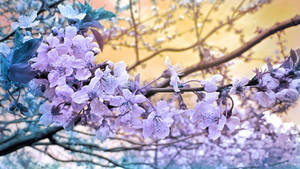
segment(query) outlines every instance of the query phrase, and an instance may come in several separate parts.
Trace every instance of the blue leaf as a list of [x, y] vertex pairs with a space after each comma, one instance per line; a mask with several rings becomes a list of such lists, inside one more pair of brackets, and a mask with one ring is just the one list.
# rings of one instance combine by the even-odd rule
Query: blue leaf
[[4, 43], [0, 43], [0, 56], [2, 56], [7, 57], [11, 52], [11, 50], [8, 45]]
[[103, 9], [105, 8], [101, 8], [97, 10], [94, 12], [95, 21], [96, 20], [109, 19], [116, 16], [113, 12], [107, 11]]
[[8, 71], [8, 76], [9, 80], [16, 82], [23, 83], [27, 83], [32, 80], [35, 76], [36, 74], [32, 69], [29, 64], [23, 63], [16, 63], [11, 65]]
[[1, 68], [0, 72], [1, 70], [0, 74], [2, 78], [2, 79], [6, 80], [7, 78], [8, 71], [9, 67], [9, 63], [6, 57], [1, 57], [0, 55], [0, 60]]
[[105, 19], [109, 19], [116, 16], [113, 12], [107, 11], [103, 9], [105, 8], [101, 8], [93, 10], [91, 6], [85, 1], [85, 3], [83, 4], [79, 2], [79, 6], [80, 10], [84, 13], [86, 13], [86, 15], [84, 19], [82, 19], [86, 21], [85, 22], [91, 21], [94, 20], [98, 21], [99, 20]]
[[10, 62], [12, 64], [21, 63], [25, 63], [29, 60], [35, 55], [36, 51], [40, 45], [40, 44], [42, 40], [41, 38], [39, 39], [33, 39], [29, 40], [22, 44], [18, 47], [15, 46], [14, 50], [13, 50]]
[[24, 36], [20, 33], [19, 28], [15, 30], [14, 41], [14, 48], [17, 49], [17, 48], [21, 47], [21, 46], [23, 43]]
[[91, 21], [87, 22], [83, 22], [79, 27], [79, 29], [91, 27], [103, 29], [104, 28], [102, 24], [101, 24], [97, 21]]

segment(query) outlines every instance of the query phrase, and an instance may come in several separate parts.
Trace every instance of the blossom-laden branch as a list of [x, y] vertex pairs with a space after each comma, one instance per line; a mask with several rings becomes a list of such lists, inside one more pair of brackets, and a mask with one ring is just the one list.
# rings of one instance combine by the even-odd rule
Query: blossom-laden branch
[[[205, 62], [198, 63], [187, 67], [183, 70], [181, 78], [187, 76], [192, 73], [203, 70], [223, 64], [241, 56], [245, 52], [266, 38], [272, 35], [277, 32], [284, 30], [290, 27], [296, 26], [300, 24], [300, 16], [296, 14], [296, 16], [292, 18], [282, 22], [280, 22], [267, 29], [266, 29], [256, 36], [247, 42], [245, 44], [226, 55], [219, 58], [218, 58]], [[169, 82], [170, 81], [166, 80], [155, 87], [162, 88], [167, 86]]]
[[[195, 88], [188, 87], [188, 82], [181, 81], [177, 66], [172, 65], [167, 58], [166, 63], [167, 69], [156, 81], [162, 77], [171, 79], [167, 84], [173, 88], [159, 89], [151, 87], [152, 81], [144, 86], [140, 85], [139, 76], [131, 80], [124, 62], [115, 63], [108, 61], [99, 64], [95, 64], [95, 57], [100, 52], [99, 45], [94, 41], [97, 37], [87, 34], [86, 30], [93, 22], [81, 22], [86, 15], [95, 13], [89, 6], [81, 5], [90, 12], [83, 14], [72, 11], [74, 15], [70, 15], [65, 11], [72, 10], [71, 6], [60, 6], [61, 13], [70, 19], [76, 20], [64, 29], [53, 28], [52, 33], [45, 38], [42, 43], [21, 43], [16, 40], [15, 45], [33, 46], [33, 50], [27, 55], [23, 57], [12, 57], [9, 52], [1, 53], [1, 59], [7, 63], [9, 69], [1, 69], [1, 84], [6, 85], [9, 100], [25, 111], [27, 107], [19, 103], [20, 91], [16, 97], [9, 89], [26, 85], [35, 95], [44, 97], [45, 101], [39, 108], [41, 124], [47, 126], [51, 125], [60, 127], [50, 127], [44, 130], [41, 129], [24, 136], [12, 136], [1, 141], [0, 150], [0, 155], [4, 155], [23, 147], [28, 146], [48, 145], [45, 143], [36, 143], [44, 138], [48, 138], [51, 144], [56, 145], [75, 153], [94, 156], [104, 160], [115, 166], [128, 168], [122, 164], [102, 155], [76, 148], [73, 144], [66, 142], [58, 142], [53, 135], [62, 129], [71, 130], [78, 124], [91, 128], [100, 141], [119, 139], [114, 135], [121, 136], [120, 140], [126, 141], [131, 144], [136, 144], [135, 147], [129, 147], [105, 149], [95, 146], [98, 151], [109, 152], [143, 150], [140, 155], [143, 163], [156, 167], [165, 166], [169, 167], [173, 161], [177, 162], [178, 158], [185, 159], [180, 165], [185, 166], [197, 161], [198, 151], [191, 153], [180, 153], [188, 150], [204, 150], [203, 156], [217, 156], [212, 149], [216, 148], [224, 150], [229, 158], [220, 158], [224, 164], [237, 165], [237, 161], [231, 160], [237, 157], [245, 157], [244, 150], [251, 148], [251, 156], [242, 167], [255, 163], [266, 165], [265, 158], [271, 159], [268, 164], [279, 158], [292, 161], [296, 151], [295, 139], [298, 135], [293, 128], [283, 131], [264, 118], [267, 113], [256, 113], [261, 110], [268, 110], [272, 111], [276, 108], [286, 108], [293, 104], [298, 98], [300, 85], [300, 50], [292, 51], [287, 60], [279, 67], [274, 69], [269, 62], [267, 71], [256, 71], [256, 76], [250, 80], [246, 79], [236, 80], [233, 84], [220, 87], [223, 76], [216, 75], [206, 80], [192, 80], [199, 83], [201, 87]], [[244, 46], [230, 54], [215, 60], [220, 64], [236, 57], [270, 35], [291, 26], [299, 24], [298, 16], [290, 21], [286, 21], [263, 32]], [[174, 96], [171, 100], [163, 99], [156, 102], [150, 100], [146, 92], [173, 92]], [[36, 75], [25, 80], [13, 78], [25, 68], [19, 64], [26, 64]], [[194, 106], [187, 106], [181, 92], [190, 92], [194, 92], [195, 96]], [[241, 98], [241, 107], [251, 106], [246, 114], [238, 112], [232, 96], [237, 96]], [[271, 147], [263, 146], [253, 150], [251, 142], [259, 140], [261, 145], [271, 144]], [[228, 152], [229, 146], [236, 146], [240, 151]], [[185, 77], [192, 72], [190, 67], [183, 72]], [[13, 71], [12, 63], [18, 66], [18, 71]], [[77, 146], [94, 146], [80, 142]], [[159, 158], [172, 159], [167, 162], [160, 161]], [[126, 139], [132, 136], [140, 142]], [[214, 67], [215, 63], [205, 62]], [[280, 138], [284, 140], [284, 145], [281, 140], [273, 138]], [[248, 133], [256, 131], [253, 135]], [[32, 57], [37, 53], [37, 57]], [[280, 123], [285, 128], [284, 124]]]

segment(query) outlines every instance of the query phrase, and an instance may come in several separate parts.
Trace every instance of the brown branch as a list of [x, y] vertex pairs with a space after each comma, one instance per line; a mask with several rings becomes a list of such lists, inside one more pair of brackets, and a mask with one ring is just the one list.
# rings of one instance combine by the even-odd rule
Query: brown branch
[[[277, 32], [300, 24], [300, 15], [296, 15], [296, 16], [290, 19], [277, 23], [269, 28], [263, 31], [240, 47], [234, 50], [230, 53], [224, 56], [207, 62], [203, 62], [195, 64], [184, 69], [182, 77], [183, 77], [195, 72], [198, 71], [218, 66], [238, 57], [240, 57], [243, 53], [247, 51], [259, 43], [263, 40]], [[168, 86], [169, 80], [164, 81], [158, 85], [156, 87], [160, 88]]]
[[[196, 34], [197, 41], [200, 41], [200, 36], [198, 26], [199, 9], [196, 4], [195, 1], [196, 0], [193, 0], [193, 7], [192, 7], [194, 15], [193, 18], [195, 30], [195, 34]], [[198, 47], [199, 56], [200, 60], [203, 60], [203, 56], [204, 56], [201, 51], [200, 44]], [[210, 11], [209, 11], [206, 17], [208, 17], [208, 16], [210, 13]], [[205, 21], [208, 19], [204, 19]]]
[[166, 48], [159, 50], [155, 52], [149, 56], [146, 57], [142, 59], [137, 63], [134, 64], [127, 69], [129, 71], [130, 71], [138, 66], [143, 63], [149, 60], [162, 53], [167, 52], [180, 52], [195, 48], [196, 46], [200, 45], [204, 42], [212, 35], [220, 29], [229, 24], [231, 24], [242, 16], [244, 15], [241, 15], [234, 18], [224, 23], [219, 25], [214, 28], [205, 36], [199, 41], [197, 41], [191, 45], [186, 47], [180, 48]]
[[134, 16], [133, 9], [133, 5], [132, 0], [128, 1], [130, 2], [130, 11], [132, 22], [134, 29], [135, 46], [136, 60], [137, 64], [139, 61], [139, 55], [138, 40], [138, 36], [137, 27]]
[[278, 23], [267, 29], [263, 31], [258, 35], [247, 42], [242, 46], [236, 49], [230, 53], [222, 57], [206, 62], [193, 65], [185, 69], [184, 73], [184, 77], [192, 73], [197, 71], [202, 70], [213, 67], [218, 66], [240, 56], [251, 48], [262, 41], [263, 40], [268, 37], [279, 31], [281, 31], [290, 27], [295, 26], [300, 24], [300, 15], [296, 15], [296, 16], [292, 18], [282, 22]]

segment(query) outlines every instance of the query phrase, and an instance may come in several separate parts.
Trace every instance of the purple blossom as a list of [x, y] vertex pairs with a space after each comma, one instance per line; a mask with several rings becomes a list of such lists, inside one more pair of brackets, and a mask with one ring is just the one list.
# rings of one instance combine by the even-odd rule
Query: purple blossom
[[72, 100], [72, 94], [74, 94], [74, 92], [72, 88], [65, 84], [63, 85], [59, 86], [58, 85], [55, 89], [56, 96], [62, 99], [66, 102], [71, 102]]
[[58, 104], [45, 102], [45, 103], [40, 106], [39, 111], [42, 115], [40, 119], [40, 123], [46, 126], [50, 125], [51, 123], [55, 126], [63, 126], [65, 129], [67, 126], [68, 122], [72, 117], [72, 108], [71, 110], [68, 106], [57, 109], [59, 108], [56, 107], [60, 106]]
[[221, 113], [221, 109], [213, 104], [208, 102], [202, 101], [196, 104], [194, 108], [194, 113], [192, 119], [192, 121], [198, 125], [201, 129], [206, 129], [208, 126], [209, 134], [209, 138], [214, 140], [218, 138], [219, 137], [224, 126], [226, 122], [226, 117]]
[[113, 73], [117, 80], [117, 84], [122, 87], [127, 86], [129, 78], [128, 71], [127, 73], [126, 67], [127, 67], [125, 63], [123, 62], [116, 62], [114, 66]]
[[89, 84], [90, 85], [84, 86], [79, 90], [77, 91], [72, 95], [72, 99], [75, 103], [79, 104], [83, 104], [87, 103], [88, 100], [96, 98], [103, 96], [103, 92], [100, 87], [99, 82], [100, 80], [103, 76], [103, 72], [99, 69], [97, 69], [95, 73], [95, 77], [92, 78]]
[[97, 138], [102, 142], [106, 140], [108, 136], [112, 133], [111, 132], [109, 125], [108, 126], [107, 122], [104, 121], [102, 125], [99, 125], [101, 126], [97, 129], [96, 134], [96, 138]]
[[299, 94], [297, 90], [295, 89], [284, 89], [280, 91], [281, 92], [276, 93], [276, 98], [280, 100], [281, 101], [291, 103], [295, 102], [297, 99]]
[[90, 104], [91, 110], [90, 112], [91, 116], [91, 121], [93, 121], [97, 123], [100, 123], [101, 124], [104, 118], [103, 116], [105, 116], [112, 115], [110, 110], [109, 110], [107, 106], [97, 99], [93, 99]]
[[260, 105], [267, 108], [271, 107], [275, 104], [276, 100], [276, 96], [274, 92], [270, 90], [269, 90], [265, 92], [257, 92], [255, 95], [255, 99], [258, 103]]
[[86, 80], [90, 77], [91, 77], [92, 74], [91, 73], [89, 69], [77, 69], [76, 71], [75, 78], [79, 80], [80, 81]]
[[271, 90], [276, 89], [279, 85], [280, 84], [278, 80], [277, 79], [272, 77], [270, 74], [271, 73], [267, 73], [263, 75], [260, 83], [262, 84], [260, 85], [267, 87], [267, 89]]
[[119, 123], [124, 124], [124, 126], [135, 129], [141, 128], [142, 127], [142, 123], [140, 119], [138, 118], [146, 111], [141, 107], [137, 105], [144, 102], [147, 100], [145, 96], [140, 94], [136, 95], [132, 93], [127, 89], [123, 89], [125, 90], [122, 90], [122, 96], [111, 96], [110, 99], [110, 105], [114, 106], [118, 106], [120, 111], [122, 114], [120, 118], [119, 119]]
[[72, 75], [73, 71], [73, 69], [71, 68], [57, 68], [59, 69], [55, 69], [49, 72], [48, 77], [48, 78], [50, 85], [49, 87], [51, 88], [56, 86], [59, 85], [59, 86], [62, 85], [66, 84], [66, 77]]
[[229, 129], [229, 130], [234, 131], [240, 123], [240, 119], [239, 118], [235, 116], [231, 116], [228, 120], [227, 118], [226, 125]]
[[276, 70], [271, 73], [273, 73], [275, 77], [279, 79], [284, 77], [284, 75], [285, 77], [288, 72], [286, 69], [282, 68], [280, 68], [276, 69]]
[[292, 80], [290, 84], [290, 88], [294, 88], [295, 89], [299, 92], [300, 92], [300, 79], [294, 79], [296, 80]]
[[248, 89], [250, 87], [245, 86], [248, 84], [249, 80], [248, 78], [244, 78], [241, 80], [235, 80], [230, 90], [230, 94], [238, 94], [240, 95], [244, 93], [244, 90]]
[[222, 75], [214, 75], [211, 79], [204, 81], [202, 81], [202, 86], [203, 84], [204, 88], [205, 91], [211, 93], [209, 92], [213, 92], [217, 91], [218, 87], [217, 89], [217, 83], [221, 81], [222, 81], [223, 77]]
[[175, 92], [179, 92], [180, 91], [178, 87], [178, 85], [182, 83], [177, 72], [178, 70], [179, 69], [175, 66], [172, 66], [168, 56], [167, 56], [165, 60], [165, 63], [168, 68], [168, 71], [170, 79], [170, 86], [172, 86]]
[[167, 102], [165, 101], [158, 101], [156, 105], [156, 111], [152, 111], [146, 120], [143, 120], [143, 136], [146, 138], [152, 137], [154, 139], [163, 139], [168, 136], [170, 131], [169, 127], [171, 126], [174, 120], [172, 118], [172, 114], [170, 111], [170, 107], [169, 107]]

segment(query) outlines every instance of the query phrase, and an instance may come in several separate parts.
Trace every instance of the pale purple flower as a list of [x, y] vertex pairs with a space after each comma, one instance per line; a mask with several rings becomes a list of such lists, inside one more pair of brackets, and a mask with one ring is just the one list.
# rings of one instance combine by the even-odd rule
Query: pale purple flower
[[223, 77], [224, 76], [217, 74], [219, 75], [214, 75], [213, 77], [208, 80], [204, 81], [202, 81], [202, 86], [203, 84], [204, 88], [205, 91], [211, 93], [209, 92], [214, 92], [218, 89], [217, 87], [217, 83], [221, 81], [222, 81]]
[[226, 125], [229, 129], [230, 130], [232, 131], [235, 130], [240, 123], [240, 119], [239, 118], [235, 116], [231, 116], [228, 120], [227, 118]]
[[115, 106], [121, 106], [126, 103], [126, 104], [130, 104], [132, 105], [138, 103], [142, 103], [146, 101], [146, 97], [144, 95], [138, 94], [136, 95], [132, 93], [129, 89], [123, 89], [122, 92], [122, 96], [114, 96], [110, 97], [110, 105]]
[[209, 132], [209, 138], [214, 140], [218, 138], [219, 137], [224, 126], [226, 122], [226, 118], [221, 112], [221, 108], [211, 103], [205, 101], [201, 101], [196, 104], [194, 108], [194, 113], [192, 117], [192, 122], [197, 124], [201, 129], [206, 129], [208, 126]]
[[37, 16], [37, 11], [34, 11], [30, 16], [26, 16], [22, 15], [18, 18], [18, 22], [13, 22], [11, 25], [13, 30], [17, 29], [18, 27], [23, 28], [30, 28], [35, 26], [39, 24], [39, 21], [35, 21], [35, 20]]
[[103, 95], [103, 91], [100, 88], [99, 82], [100, 80], [103, 76], [103, 72], [99, 69], [98, 68], [95, 72], [95, 77], [92, 78], [89, 84], [90, 85], [84, 86], [79, 90], [77, 91], [72, 95], [72, 99], [75, 103], [80, 104], [86, 104], [89, 99], [93, 99], [99, 97]]
[[114, 94], [117, 87], [120, 86], [119, 79], [111, 74], [111, 70], [108, 65], [107, 67], [106, 65], [106, 69], [105, 69], [103, 77], [100, 79], [100, 83], [102, 87], [105, 92], [106, 93], [111, 95]]
[[58, 85], [60, 86], [66, 84], [66, 77], [71, 75], [73, 73], [73, 69], [71, 68], [65, 68], [61, 67], [63, 68], [58, 68], [53, 70], [49, 72], [48, 77], [49, 82], [50, 84], [50, 88], [54, 87]]
[[91, 77], [92, 74], [91, 73], [89, 69], [77, 69], [76, 71], [75, 78], [79, 80], [80, 81], [86, 80], [90, 77]]
[[72, 109], [70, 109], [70, 107], [63, 108], [65, 107], [63, 107], [58, 110], [58, 112], [54, 111], [58, 104], [45, 102], [40, 106], [39, 111], [42, 115], [40, 119], [40, 123], [46, 126], [50, 125], [51, 123], [55, 126], [59, 126], [68, 127], [66, 126], [72, 115]]
[[53, 116], [51, 112], [51, 110], [54, 105], [50, 103], [46, 102], [42, 104], [39, 109], [39, 113], [43, 114], [42, 115], [40, 119], [40, 123], [46, 126], [50, 125], [51, 124], [53, 120], [52, 121]]
[[266, 86], [267, 88], [267, 89], [271, 90], [276, 89], [279, 85], [280, 84], [279, 81], [271, 76], [270, 73], [265, 73], [267, 74], [264, 74], [261, 80], [261, 84], [262, 86]]
[[276, 96], [274, 92], [270, 90], [269, 90], [265, 92], [257, 92], [255, 95], [255, 99], [258, 103], [260, 105], [264, 107], [268, 108], [274, 105], [276, 101]]
[[168, 72], [170, 77], [170, 86], [172, 86], [175, 92], [179, 92], [180, 91], [178, 87], [178, 85], [182, 83], [177, 72], [178, 70], [179, 69], [175, 66], [172, 66], [168, 56], [167, 56], [165, 60], [165, 63], [168, 68]]
[[58, 85], [55, 89], [56, 96], [63, 99], [63, 100], [67, 102], [71, 102], [72, 100], [72, 94], [74, 93], [73, 89], [66, 84], [63, 85], [59, 86]]
[[109, 110], [107, 106], [100, 101], [98, 100], [100, 99], [93, 99], [90, 104], [91, 109], [90, 114], [91, 112], [91, 121], [99, 122], [102, 123], [103, 118], [104, 120], [103, 116], [107, 115], [111, 115], [111, 111]]
[[59, 4], [58, 7], [59, 10], [61, 14], [62, 15], [67, 18], [70, 19], [76, 19], [80, 20], [85, 19], [83, 18], [87, 15], [84, 13], [80, 13], [74, 9], [73, 8], [71, 4], [67, 5], [63, 5]]
[[281, 101], [291, 103], [295, 102], [297, 99], [299, 94], [297, 90], [295, 89], [284, 89], [280, 91], [281, 92], [276, 93], [276, 98], [280, 100]]
[[292, 88], [296, 89], [299, 93], [300, 91], [300, 79], [294, 79], [296, 80], [292, 80], [289, 87]]
[[223, 115], [222, 114], [217, 124], [210, 125], [208, 128], [208, 137], [213, 140], [215, 140], [221, 136], [221, 132], [223, 129], [226, 122], [226, 117]]
[[170, 130], [169, 128], [173, 123], [172, 115], [170, 111], [170, 107], [169, 107], [167, 102], [165, 101], [158, 101], [156, 105], [156, 111], [152, 111], [146, 120], [143, 120], [143, 136], [146, 138], [151, 137], [155, 139], [163, 139], [169, 135]]
[[280, 68], [276, 69], [276, 70], [272, 72], [275, 76], [277, 78], [281, 78], [285, 76], [288, 72], [286, 69], [282, 68]]
[[[48, 48], [50, 47], [44, 43], [42, 43], [40, 47], [39, 46], [37, 53], [38, 51], [38, 56], [31, 59], [30, 61], [35, 63], [32, 64], [32, 68], [43, 71], [50, 69], [50, 66], [55, 65], [55, 62], [58, 60], [59, 56], [58, 51], [55, 49]], [[50, 49], [52, 50], [49, 50]]]
[[72, 39], [77, 35], [78, 29], [76, 27], [72, 26], [67, 26], [65, 29], [65, 38]]
[[119, 86], [126, 86], [128, 83], [129, 76], [127, 71], [126, 68], [127, 67], [125, 63], [123, 62], [118, 62], [114, 64], [114, 66], [113, 73], [117, 80], [117, 84], [119, 84]]
[[111, 130], [109, 126], [105, 121], [97, 130], [96, 133], [96, 138], [100, 140], [102, 142], [106, 140], [109, 136], [111, 132]]
[[248, 78], [244, 78], [241, 80], [235, 80], [230, 90], [230, 94], [242, 94], [244, 91], [245, 90], [249, 88], [246, 86], [248, 84], [249, 80]]
[[120, 111], [123, 115], [121, 115], [120, 120], [119, 122], [130, 128], [132, 128], [137, 129], [142, 127], [142, 124], [140, 119], [138, 118], [146, 111], [141, 107], [137, 105], [140, 103], [142, 103], [146, 101], [147, 100], [145, 96], [140, 94], [136, 95], [132, 93], [127, 89], [123, 89], [122, 92], [122, 96], [111, 96], [110, 99], [110, 105], [114, 106], [118, 106]]
[[219, 92], [214, 92], [210, 93], [206, 93], [204, 99], [202, 100], [209, 104], [213, 103], [215, 101], [219, 98]]
[[124, 126], [128, 131], [132, 129], [139, 129], [143, 127], [142, 124], [142, 120], [140, 119], [141, 115], [146, 111], [135, 103], [133, 106], [132, 104], [130, 111], [121, 116], [119, 120], [120, 124]]

